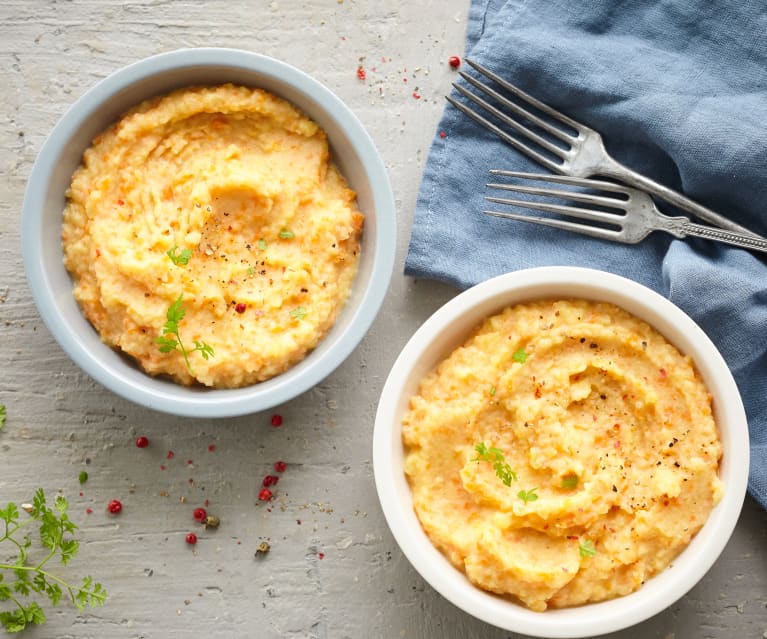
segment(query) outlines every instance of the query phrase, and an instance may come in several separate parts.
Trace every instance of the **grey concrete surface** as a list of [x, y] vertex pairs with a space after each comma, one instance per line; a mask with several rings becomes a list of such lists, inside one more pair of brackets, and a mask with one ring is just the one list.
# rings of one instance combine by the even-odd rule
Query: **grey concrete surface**
[[[26, 633], [27, 638], [168, 639], [180, 637], [442, 638], [477, 637], [497, 639], [519, 636], [472, 619], [431, 590], [401, 555], [386, 526], [377, 501], [371, 468], [371, 437], [378, 394], [398, 351], [424, 319], [456, 293], [447, 286], [403, 277], [402, 268], [422, 165], [453, 74], [445, 60], [462, 52], [468, 0], [422, 2], [330, 0], [221, 1], [123, 0], [6, 0], [0, 4], [0, 173], [0, 363], [0, 402], [8, 407], [8, 420], [0, 435], [0, 502], [28, 500], [37, 486], [68, 496], [83, 541], [80, 554], [65, 573], [76, 577], [90, 572], [102, 581], [110, 594], [106, 606], [80, 614], [70, 606], [47, 607], [49, 622]], [[374, 138], [390, 172], [398, 209], [399, 232], [397, 261], [388, 297], [370, 334], [346, 362], [321, 385], [276, 410], [285, 419], [280, 429], [270, 426], [271, 412], [220, 421], [173, 418], [138, 407], [108, 392], [69, 361], [40, 321], [24, 278], [19, 241], [19, 217], [26, 178], [46, 135], [66, 108], [91, 85], [120, 66], [152, 54], [181, 47], [210, 45], [242, 48], [278, 57], [317, 77], [351, 106]], [[749, 498], [730, 544], [703, 581], [678, 603], [641, 625], [609, 636], [615, 639], [738, 639], [767, 637], [767, 515]], [[257, 500], [260, 481], [278, 458], [288, 463], [270, 510]], [[192, 519], [192, 509], [206, 501], [222, 523], [218, 530], [203, 531]], [[108, 500], [121, 499], [125, 508], [117, 518], [104, 512]], [[261, 540], [269, 540], [272, 551], [258, 559], [253, 555]], [[150, 438], [151, 446], [141, 451], [132, 443], [139, 434]], [[187, 531], [200, 534], [195, 548], [183, 542]], [[364, 83], [355, 74], [360, 62], [368, 73]], [[81, 469], [90, 473], [86, 485], [77, 483]]]

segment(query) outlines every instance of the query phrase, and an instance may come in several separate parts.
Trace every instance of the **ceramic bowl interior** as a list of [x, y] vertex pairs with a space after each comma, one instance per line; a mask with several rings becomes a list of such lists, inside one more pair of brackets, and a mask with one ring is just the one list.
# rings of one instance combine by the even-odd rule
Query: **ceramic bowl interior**
[[[323, 85], [297, 69], [266, 56], [230, 49], [185, 49], [159, 55], [121, 69], [97, 84], [71, 107], [54, 128], [40, 152], [28, 182], [22, 214], [22, 249], [28, 281], [42, 318], [63, 349], [89, 375], [118, 394], [156, 410], [192, 417], [223, 417], [262, 411], [291, 399], [323, 380], [350, 354], [364, 336], [380, 308], [391, 275], [396, 244], [395, 208], [386, 170], [371, 139], [349, 108]], [[146, 375], [129, 359], [106, 346], [82, 314], [72, 294], [72, 282], [62, 263], [61, 228], [66, 189], [92, 139], [142, 100], [188, 86], [222, 84], [227, 82], [262, 88], [288, 100], [317, 122], [328, 135], [332, 158], [358, 196], [358, 204], [365, 217], [359, 267], [348, 302], [324, 340], [306, 359], [278, 377], [246, 388], [218, 390], [180, 386], [171, 381]]]
[[[405, 346], [390, 373], [381, 395], [375, 423], [373, 458], [376, 485], [386, 520], [398, 544], [420, 575], [453, 604], [480, 619], [510, 631], [551, 638], [592, 636], [618, 630], [640, 622], [667, 608], [691, 589], [703, 576], [723, 550], [735, 526], [746, 492], [749, 458], [747, 422], [738, 389], [721, 355], [701, 329], [680, 309], [655, 292], [619, 276], [593, 270], [564, 267], [546, 267], [515, 272], [489, 280], [457, 296], [428, 319]], [[711, 514], [706, 524], [673, 564], [634, 593], [610, 601], [538, 613], [512, 601], [478, 589], [432, 545], [417, 520], [404, 470], [404, 453], [401, 438], [401, 419], [422, 378], [466, 339], [482, 320], [515, 303], [552, 298], [579, 298], [611, 302], [652, 325], [682, 352], [690, 355], [713, 397], [714, 412], [724, 448], [720, 472], [725, 488], [724, 497]]]

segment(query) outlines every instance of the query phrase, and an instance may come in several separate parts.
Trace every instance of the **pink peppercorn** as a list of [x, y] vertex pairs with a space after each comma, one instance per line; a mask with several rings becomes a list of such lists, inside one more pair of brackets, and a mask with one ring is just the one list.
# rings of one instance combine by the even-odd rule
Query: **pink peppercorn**
[[283, 461], [278, 461], [274, 463], [274, 468], [276, 472], [281, 473], [285, 471], [286, 469], [286, 463]]
[[189, 533], [187, 534], [185, 539], [187, 544], [193, 545], [197, 543], [197, 537], [195, 533]]
[[271, 425], [275, 427], [278, 427], [282, 425], [283, 421], [282, 415], [276, 414], [271, 417]]
[[107, 509], [110, 513], [115, 514], [121, 513], [122, 507], [122, 503], [118, 500], [111, 500], [108, 504]]
[[456, 69], [460, 67], [461, 63], [461, 61], [459, 57], [454, 55], [449, 57], [448, 62], [451, 68]]
[[245, 312], [247, 307], [245, 303], [237, 303], [235, 307], [236, 312], [241, 314]]
[[149, 443], [149, 442], [148, 438], [144, 436], [141, 436], [137, 438], [135, 443], [138, 448], [144, 448], [148, 447]]
[[266, 475], [264, 478], [262, 483], [264, 487], [268, 487], [273, 486], [277, 484], [279, 480], [279, 476], [270, 475]]
[[268, 501], [272, 498], [273, 494], [272, 493], [269, 489], [265, 488], [262, 488], [258, 495], [259, 500], [264, 501]]
[[193, 511], [193, 516], [195, 520], [201, 522], [205, 520], [207, 516], [207, 511], [203, 508], [198, 508]]

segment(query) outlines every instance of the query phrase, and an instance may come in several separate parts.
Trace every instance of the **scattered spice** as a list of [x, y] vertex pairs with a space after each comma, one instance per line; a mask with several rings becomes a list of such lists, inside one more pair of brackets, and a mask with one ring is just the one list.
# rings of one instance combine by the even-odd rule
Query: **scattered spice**
[[166, 455], [166, 459], [173, 459], [175, 455], [173, 451], [171, 450], [169, 450]]
[[197, 543], [197, 536], [195, 533], [191, 532], [186, 535], [185, 539], [187, 544], [194, 545]]
[[286, 469], [286, 463], [283, 461], [278, 461], [274, 463], [274, 468], [276, 472], [281, 473], [285, 471]]
[[448, 62], [450, 67], [454, 69], [456, 69], [460, 67], [461, 63], [461, 59], [457, 56], [454, 55], [449, 57]]
[[440, 131], [439, 133], [439, 137], [444, 139], [445, 138], [447, 137], [447, 133], [444, 131]]
[[139, 436], [136, 440], [135, 444], [139, 448], [144, 448], [148, 447], [149, 443], [149, 441], [147, 437], [143, 436]]
[[279, 480], [279, 477], [274, 475], [266, 475], [263, 480], [262, 484], [264, 487], [268, 487], [273, 486], [277, 484]]
[[362, 81], [366, 80], [366, 73], [363, 67], [360, 64], [357, 69], [356, 74], [358, 79]]
[[216, 445], [214, 444], [210, 444], [208, 447], [208, 451], [211, 452], [215, 452], [216, 448]]
[[203, 508], [196, 508], [193, 512], [193, 516], [195, 520], [199, 522], [203, 522], [207, 517], [207, 513], [205, 509]]
[[236, 312], [241, 314], [245, 312], [247, 307], [245, 303], [237, 303], [235, 307]]
[[325, 555], [323, 552], [319, 552], [318, 554], [318, 558], [321, 560], [324, 559]]
[[258, 495], [258, 499], [262, 501], [268, 501], [272, 499], [273, 493], [267, 488], [262, 488], [259, 493]]
[[257, 547], [255, 555], [256, 557], [266, 555], [270, 550], [270, 545], [267, 541], [262, 541]]
[[207, 515], [202, 523], [204, 524], [206, 529], [211, 528], [217, 528], [220, 524], [220, 520], [217, 516]]
[[122, 510], [122, 503], [118, 500], [112, 500], [108, 503], [107, 508], [108, 512], [112, 514], [119, 514]]
[[271, 418], [271, 425], [274, 427], [278, 427], [282, 425], [283, 421], [283, 420], [282, 416], [278, 414], [274, 414]]

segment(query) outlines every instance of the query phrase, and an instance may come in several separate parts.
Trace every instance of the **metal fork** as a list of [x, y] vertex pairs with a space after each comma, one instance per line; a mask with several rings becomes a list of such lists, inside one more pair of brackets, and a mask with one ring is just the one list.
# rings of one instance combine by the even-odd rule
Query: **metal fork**
[[705, 238], [756, 251], [767, 252], [767, 240], [740, 233], [693, 223], [686, 217], [671, 217], [660, 212], [649, 195], [641, 190], [609, 182], [583, 178], [501, 170], [491, 170], [493, 175], [567, 185], [618, 194], [618, 197], [567, 190], [512, 183], [489, 183], [487, 187], [507, 191], [547, 197], [594, 205], [614, 212], [540, 201], [489, 196], [484, 198], [491, 202], [553, 213], [568, 217], [597, 223], [596, 225], [557, 218], [493, 211], [483, 211], [489, 215], [528, 222], [576, 232], [595, 237], [630, 244], [638, 243], [655, 230], [662, 230], [680, 239], [689, 236]]
[[[452, 85], [458, 92], [515, 131], [525, 142], [511, 135], [473, 109], [448, 96], [447, 100], [459, 110], [500, 137], [504, 141], [554, 173], [578, 177], [602, 176], [614, 178], [655, 195], [699, 218], [720, 227], [759, 238], [761, 236], [679, 193], [621, 164], [609, 155], [598, 132], [572, 119], [531, 96], [478, 63], [467, 59], [469, 65], [517, 98], [525, 107], [511, 101], [486, 84], [463, 72], [458, 73], [467, 83], [503, 107], [504, 111], [456, 82]], [[551, 121], [543, 118], [530, 111], [529, 106], [550, 117]], [[534, 128], [549, 135], [550, 140], [534, 130]]]

